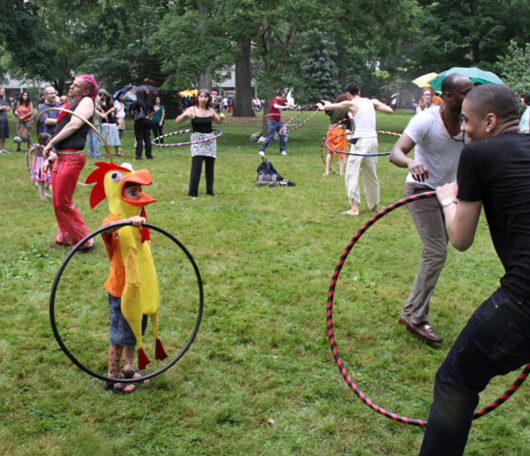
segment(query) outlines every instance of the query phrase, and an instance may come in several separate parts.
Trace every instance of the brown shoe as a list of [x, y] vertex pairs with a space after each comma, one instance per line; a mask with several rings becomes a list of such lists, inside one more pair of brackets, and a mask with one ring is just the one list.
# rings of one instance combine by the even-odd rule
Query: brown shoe
[[401, 324], [405, 324], [405, 325], [407, 324], [407, 320], [404, 318], [400, 316], [399, 320], [397, 321]]
[[444, 340], [438, 336], [430, 325], [426, 323], [421, 323], [423, 324], [416, 325], [409, 320], [406, 324], [406, 329], [410, 332], [417, 335], [421, 339], [436, 343], [440, 343]]

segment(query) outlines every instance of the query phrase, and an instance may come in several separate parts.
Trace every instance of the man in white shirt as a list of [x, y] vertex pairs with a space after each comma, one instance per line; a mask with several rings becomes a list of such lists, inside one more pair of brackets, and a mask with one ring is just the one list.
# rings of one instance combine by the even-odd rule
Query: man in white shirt
[[[464, 145], [464, 135], [461, 131], [461, 121], [460, 117], [463, 100], [468, 92], [473, 89], [473, 84], [468, 77], [458, 74], [450, 74], [443, 80], [441, 89], [444, 102], [443, 107], [433, 107], [418, 114], [412, 119], [392, 150], [390, 161], [399, 167], [408, 168], [409, 172], [406, 180], [405, 197], [434, 190], [438, 187], [455, 181], [459, 158]], [[423, 245], [421, 263], [412, 289], [398, 322], [405, 324], [408, 331], [427, 341], [440, 343], [444, 340], [438, 336], [428, 321], [429, 303], [438, 278], [446, 261], [448, 237], [444, 225], [443, 209], [436, 198], [418, 201], [407, 205], [419, 234]], [[415, 159], [406, 156], [415, 146]]]
[[[394, 112], [392, 108], [376, 99], [361, 98], [360, 93], [360, 87], [355, 83], [348, 83], [345, 89], [349, 100], [339, 103], [332, 103], [324, 100], [322, 104], [318, 104], [319, 109], [331, 110], [348, 109], [352, 115], [355, 123], [355, 130], [350, 152], [358, 154], [378, 154], [378, 144], [376, 126], [376, 110], [390, 115]], [[367, 200], [368, 207], [372, 210], [377, 212], [380, 199], [379, 183], [376, 172], [378, 161], [376, 156], [366, 157], [355, 155], [349, 155], [346, 169], [345, 182], [348, 198], [352, 208], [345, 213], [351, 215], [359, 215], [359, 208], [361, 200], [359, 186], [359, 174], [362, 166], [363, 174], [364, 189]]]

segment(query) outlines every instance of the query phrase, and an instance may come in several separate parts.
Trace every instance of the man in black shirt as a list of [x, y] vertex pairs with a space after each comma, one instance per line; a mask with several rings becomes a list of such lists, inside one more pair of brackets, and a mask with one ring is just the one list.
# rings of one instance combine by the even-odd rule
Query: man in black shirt
[[462, 106], [463, 129], [472, 142], [464, 147], [459, 164], [456, 182], [437, 188], [437, 196], [443, 206], [447, 229], [451, 243], [458, 250], [465, 251], [472, 245], [482, 206], [484, 207], [494, 246], [506, 271], [500, 281], [501, 285], [475, 312], [457, 339], [436, 375], [433, 402], [420, 455], [462, 455], [465, 448], [474, 411], [479, 401], [479, 394], [494, 376], [506, 374], [530, 361], [530, 136], [518, 133], [519, 105], [514, 92], [506, 86], [494, 84], [475, 87], [466, 97]]

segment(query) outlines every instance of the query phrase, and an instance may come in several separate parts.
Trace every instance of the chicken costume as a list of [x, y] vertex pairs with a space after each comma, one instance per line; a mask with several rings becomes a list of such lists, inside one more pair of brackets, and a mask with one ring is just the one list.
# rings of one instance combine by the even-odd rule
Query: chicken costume
[[[155, 357], [160, 360], [167, 357], [160, 340], [158, 331], [157, 318], [159, 303], [159, 289], [157, 275], [150, 249], [150, 238], [149, 231], [145, 226], [139, 229], [132, 226], [124, 226], [117, 231], [103, 237], [108, 256], [111, 261], [111, 271], [105, 287], [112, 295], [121, 297], [121, 309], [123, 316], [130, 326], [136, 339], [136, 348], [138, 352], [138, 367], [142, 371], [150, 361], [144, 351], [142, 341], [142, 320], [144, 315], [150, 315], [156, 342]], [[145, 169], [134, 172], [129, 164], [119, 166], [111, 163], [99, 162], [94, 165], [99, 167], [88, 176], [86, 183], [95, 183], [90, 196], [90, 204], [92, 209], [106, 197], [111, 214], [103, 220], [103, 225], [112, 224], [139, 214], [145, 218], [145, 205], [158, 201], [142, 193], [140, 200], [129, 200], [122, 195], [125, 183], [130, 182], [140, 185], [150, 185], [152, 181], [149, 171]]]

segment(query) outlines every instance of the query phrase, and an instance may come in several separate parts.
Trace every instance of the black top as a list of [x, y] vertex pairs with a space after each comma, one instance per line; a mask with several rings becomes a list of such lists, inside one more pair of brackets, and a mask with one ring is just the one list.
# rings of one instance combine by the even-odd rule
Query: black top
[[501, 278], [501, 284], [511, 295], [530, 300], [530, 136], [513, 132], [507, 132], [497, 136], [466, 145], [462, 152], [458, 168], [457, 179], [459, 185], [458, 198], [465, 201], [482, 201], [487, 219], [494, 246], [506, 271], [505, 275]]
[[[154, 110], [153, 104], [149, 101], [146, 100], [145, 105], [140, 104], [139, 100], [135, 100], [132, 104], [130, 109], [136, 114], [140, 111], [140, 108], [143, 108], [144, 112], [145, 115], [148, 116], [150, 112]], [[135, 124], [139, 122], [143, 125], [145, 124], [149, 125], [149, 119], [145, 119], [141, 120], [138, 120], [140, 121], [135, 120]]]
[[[71, 135], [70, 136], [55, 144], [56, 151], [75, 150], [79, 151], [83, 150], [86, 143], [87, 136], [90, 130], [90, 126], [83, 122], [82, 126]], [[72, 114], [63, 112], [60, 112], [56, 127], [56, 135], [68, 124], [71, 118]], [[75, 111], [81, 100], [80, 98], [63, 107], [71, 111]], [[93, 122], [93, 115], [88, 121]]]
[[[102, 113], [106, 113], [113, 108], [113, 102], [109, 99], [107, 99], [105, 103], [101, 103], [100, 105]], [[103, 122], [111, 124], [116, 124], [117, 120], [115, 111], [111, 112], [108, 116], [107, 114], [107, 120], [103, 119]]]
[[195, 118], [191, 119], [192, 128], [194, 133], [212, 133], [213, 131], [212, 124], [213, 120], [213, 116], [201, 117], [195, 116]]

